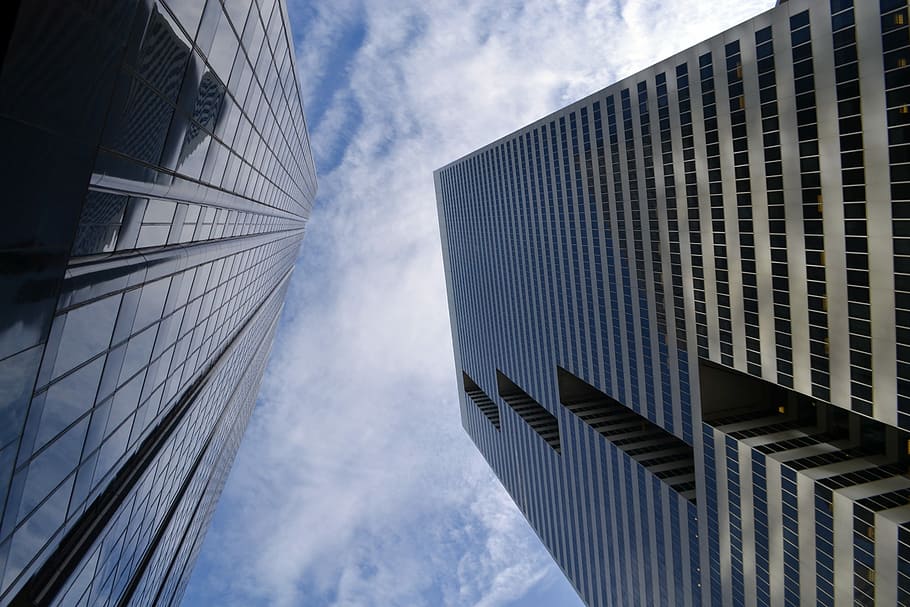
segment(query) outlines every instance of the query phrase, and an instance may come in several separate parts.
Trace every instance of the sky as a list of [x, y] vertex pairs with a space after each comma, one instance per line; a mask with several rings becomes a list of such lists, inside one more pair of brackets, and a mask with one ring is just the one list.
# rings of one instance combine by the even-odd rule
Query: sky
[[468, 0], [287, 0], [308, 126], [320, 185], [255, 411], [217, 509], [184, 600], [184, 606], [433, 607], [576, 607], [581, 602], [461, 428], [432, 173], [435, 169], [580, 98], [772, 7], [774, 0], [529, 0], [524, 2]]

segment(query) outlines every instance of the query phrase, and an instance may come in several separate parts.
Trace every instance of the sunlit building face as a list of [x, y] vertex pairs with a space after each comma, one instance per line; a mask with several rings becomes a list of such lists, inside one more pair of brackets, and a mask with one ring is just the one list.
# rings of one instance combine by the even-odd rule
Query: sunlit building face
[[907, 1], [793, 0], [652, 66], [437, 170], [435, 179], [464, 427], [585, 602], [590, 605], [910, 605], [910, 76]]

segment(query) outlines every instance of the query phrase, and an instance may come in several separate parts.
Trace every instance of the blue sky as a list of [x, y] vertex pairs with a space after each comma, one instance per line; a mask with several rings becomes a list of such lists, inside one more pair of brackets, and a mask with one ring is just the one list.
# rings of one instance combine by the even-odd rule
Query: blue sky
[[217, 510], [185, 598], [184, 605], [360, 607], [526, 607], [577, 606], [581, 603], [461, 429], [432, 178], [432, 170], [614, 81], [771, 7], [774, 0], [636, 0], [508, 2], [409, 0], [311, 2], [288, 0], [308, 124], [319, 175], [320, 191], [294, 275], [260, 399]]

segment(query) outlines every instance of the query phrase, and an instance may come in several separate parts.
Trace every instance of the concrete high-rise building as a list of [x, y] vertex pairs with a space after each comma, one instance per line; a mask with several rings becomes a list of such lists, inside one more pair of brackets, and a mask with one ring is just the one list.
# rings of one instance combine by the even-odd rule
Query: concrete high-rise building
[[910, 605], [910, 22], [906, 0], [792, 0], [604, 89], [436, 171], [435, 180], [464, 427], [583, 599], [588, 605]]
[[0, 236], [0, 605], [177, 605], [255, 400], [290, 276], [317, 187], [297, 78], [291, 33], [283, 0], [12, 0], [0, 8], [0, 145], [4, 203]]

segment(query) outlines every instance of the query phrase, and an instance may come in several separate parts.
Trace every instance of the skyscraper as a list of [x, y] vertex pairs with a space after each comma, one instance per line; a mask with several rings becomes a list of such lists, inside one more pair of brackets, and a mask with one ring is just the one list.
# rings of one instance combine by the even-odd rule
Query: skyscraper
[[910, 72], [907, 0], [792, 0], [606, 88], [436, 171], [435, 181], [464, 427], [584, 601], [590, 605], [910, 605]]
[[283, 0], [31, 0], [4, 2], [0, 46], [0, 140], [5, 203], [0, 230], [0, 517], [0, 605], [177, 605], [255, 400], [316, 186], [286, 11]]

